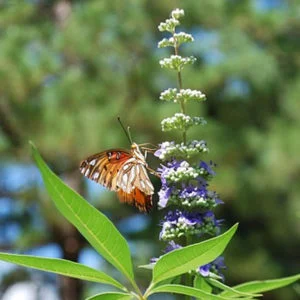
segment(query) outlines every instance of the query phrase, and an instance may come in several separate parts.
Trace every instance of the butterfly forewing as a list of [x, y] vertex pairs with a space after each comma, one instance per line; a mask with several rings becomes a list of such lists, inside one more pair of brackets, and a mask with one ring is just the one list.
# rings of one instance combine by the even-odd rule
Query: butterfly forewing
[[121, 167], [126, 161], [127, 159], [131, 157], [131, 154], [125, 150], [113, 149], [96, 154], [89, 157], [81, 163], [80, 168], [81, 173], [90, 179], [97, 182], [111, 190], [117, 191], [118, 187], [116, 181], [117, 175]]
[[127, 150], [114, 149], [102, 152], [89, 157], [81, 163], [80, 170], [82, 174], [113, 191], [117, 191], [120, 201], [135, 205], [140, 211], [149, 211], [152, 205], [152, 195], [154, 192], [153, 186], [148, 176], [146, 168], [147, 164], [143, 155], [136, 144], [132, 144], [131, 152], [125, 151]]

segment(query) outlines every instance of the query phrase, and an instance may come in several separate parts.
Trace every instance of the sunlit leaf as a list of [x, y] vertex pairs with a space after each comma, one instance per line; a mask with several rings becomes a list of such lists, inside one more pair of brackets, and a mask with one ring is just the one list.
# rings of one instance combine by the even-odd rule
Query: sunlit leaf
[[224, 284], [219, 281], [218, 281], [214, 279], [208, 279], [208, 281], [211, 285], [216, 287], [220, 289], [225, 291], [229, 291], [234, 296], [244, 296], [257, 297], [262, 295], [260, 294], [256, 294], [248, 293], [236, 290], [235, 289]]
[[111, 277], [100, 271], [98, 271], [87, 266], [77, 263], [66, 260], [40, 257], [25, 255], [20, 255], [4, 253], [0, 253], [0, 260], [19, 265], [36, 269], [40, 270], [54, 273], [66, 276], [80, 279], [90, 281], [108, 284], [112, 285], [121, 289], [124, 289], [125, 287]]
[[108, 218], [91, 205], [77, 193], [62, 182], [62, 180], [52, 172], [43, 160], [34, 145], [32, 143], [32, 148], [33, 156], [41, 173], [47, 190], [59, 211], [72, 223], [98, 252], [108, 261], [120, 271], [133, 283], [134, 279], [133, 271], [129, 248], [127, 242]]
[[[247, 293], [261, 293], [272, 290], [280, 288], [288, 285], [300, 279], [300, 274], [283, 278], [277, 279], [258, 281], [254, 281], [241, 284], [233, 287], [234, 291], [239, 291]], [[235, 294], [231, 291], [227, 290], [223, 292], [222, 291], [221, 295], [231, 296]]]
[[86, 299], [87, 300], [129, 300], [134, 299], [133, 295], [126, 293], [109, 292], [98, 294], [94, 296], [92, 296]]
[[176, 276], [197, 268], [202, 265], [209, 263], [218, 257], [224, 250], [234, 234], [237, 228], [238, 224], [233, 225], [227, 232], [217, 237], [198, 243], [178, 249], [177, 249], [162, 256], [156, 263], [153, 270], [153, 283], [156, 283], [165, 279]]
[[201, 290], [192, 287], [188, 287], [183, 285], [167, 284], [168, 285], [163, 285], [153, 288], [149, 293], [149, 295], [156, 293], [171, 293], [180, 294], [207, 300], [223, 299], [229, 299], [231, 298], [211, 294]]

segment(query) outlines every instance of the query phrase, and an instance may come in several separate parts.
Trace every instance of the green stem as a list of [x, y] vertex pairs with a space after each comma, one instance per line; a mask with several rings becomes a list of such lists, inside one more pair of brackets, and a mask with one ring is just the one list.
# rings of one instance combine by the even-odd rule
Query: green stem
[[130, 281], [132, 285], [133, 286], [135, 291], [137, 295], [140, 300], [145, 300], [146, 298], [145, 299], [142, 293], [137, 285], [135, 281], [130, 279]]
[[[181, 72], [182, 71], [178, 70], [177, 77], [179, 90], [181, 90], [183, 88], [182, 81], [182, 77]], [[181, 113], [185, 114], [185, 104], [183, 100], [180, 101]], [[187, 140], [187, 136], [186, 131], [185, 129], [183, 132], [183, 143], [186, 144]], [[175, 55], [178, 55], [178, 50], [179, 48], [176, 40], [174, 37], [175, 41], [175, 45], [174, 47], [175, 51]]]
[[152, 281], [149, 286], [145, 292], [143, 296], [145, 298], [143, 299], [148, 299], [149, 295], [150, 293], [151, 295], [151, 289], [152, 289], [154, 285]]

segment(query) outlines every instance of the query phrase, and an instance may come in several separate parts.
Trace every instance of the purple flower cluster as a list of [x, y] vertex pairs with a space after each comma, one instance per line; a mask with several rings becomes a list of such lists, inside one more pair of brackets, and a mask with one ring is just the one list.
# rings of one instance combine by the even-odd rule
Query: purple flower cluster
[[208, 211], [204, 213], [196, 212], [181, 211], [177, 209], [178, 210], [173, 211], [169, 211], [167, 215], [166, 215], [162, 224], [162, 229], [160, 233], [160, 240], [171, 241], [180, 237], [190, 235], [200, 236], [204, 234], [215, 235], [219, 233], [220, 220], [216, 220], [213, 211]]
[[200, 141], [196, 140], [192, 140], [185, 145], [184, 143], [177, 144], [173, 141], [169, 142], [165, 142], [161, 144], [159, 149], [155, 152], [155, 154], [159, 159], [163, 161], [167, 161], [173, 158], [173, 159], [192, 158], [190, 157], [200, 154], [198, 153], [203, 153], [208, 152], [208, 149], [205, 141], [201, 140]]
[[[165, 251], [166, 253], [182, 247], [178, 242], [184, 241], [184, 237], [198, 238], [208, 236], [215, 236], [219, 234], [220, 230], [221, 220], [217, 220], [212, 210], [218, 205], [222, 203], [217, 193], [209, 189], [209, 181], [215, 176], [214, 165], [212, 162], [208, 163], [201, 161], [198, 163], [192, 164], [185, 160], [179, 160], [174, 157], [170, 157], [169, 160], [163, 160], [164, 162], [158, 170], [161, 176], [162, 187], [158, 194], [159, 196], [159, 208], [170, 208], [161, 223], [162, 229], [160, 233], [160, 239], [169, 243]], [[203, 276], [209, 276], [210, 272], [221, 276], [220, 270], [224, 266], [222, 258], [218, 259], [204, 266], [200, 266], [197, 272]], [[168, 153], [168, 147], [174, 147], [175, 142], [164, 142], [161, 146], [154, 154], [161, 159], [162, 154]], [[207, 145], [203, 140], [197, 144]], [[180, 147], [175, 150], [180, 152]], [[191, 145], [196, 144], [195, 140]], [[153, 263], [157, 259], [152, 259]]]
[[[213, 167], [215, 166], [211, 161], [208, 165], [206, 162], [202, 161], [195, 166], [191, 166], [188, 162], [184, 160], [180, 161], [173, 159], [160, 167], [158, 171], [161, 175], [161, 179], [162, 187], [158, 194], [159, 196], [159, 202], [158, 204], [160, 208], [164, 208], [170, 205], [180, 206], [186, 209], [197, 208], [201, 210], [210, 210], [222, 203], [216, 192], [208, 190], [208, 181], [212, 179], [215, 174]], [[155, 152], [155, 155], [159, 157], [160, 149]]]
[[189, 184], [187, 185], [183, 183], [180, 187], [171, 186], [171, 187], [164, 185], [161, 189], [158, 194], [159, 196], [159, 200], [158, 204], [159, 208], [164, 208], [168, 205], [181, 206], [187, 209], [195, 208], [196, 207], [202, 210], [210, 210], [214, 208], [219, 204], [223, 203], [219, 198], [216, 192], [207, 190], [207, 184], [202, 184], [199, 181], [197, 186]]

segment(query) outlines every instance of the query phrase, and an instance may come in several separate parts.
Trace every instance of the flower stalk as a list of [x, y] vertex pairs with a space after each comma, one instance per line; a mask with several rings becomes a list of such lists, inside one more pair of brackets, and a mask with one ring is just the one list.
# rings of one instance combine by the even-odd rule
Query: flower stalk
[[[177, 72], [178, 85], [180, 92], [183, 88], [182, 81], [181, 71], [180, 68]], [[175, 55], [178, 56], [179, 56], [178, 51], [179, 53], [179, 47], [177, 37], [174, 36], [175, 32], [174, 33], [173, 35], [174, 39], [174, 43]], [[180, 100], [181, 112], [183, 114], [185, 114], [185, 104], [183, 100], [183, 99]], [[185, 146], [186, 144], [187, 137], [186, 130], [186, 129], [184, 129], [182, 135], [183, 133], [183, 142]]]
[[[176, 130], [182, 133], [182, 142], [168, 141], [161, 143], [155, 154], [162, 162], [161, 166], [158, 170], [161, 176], [162, 187], [159, 193], [159, 208], [168, 210], [161, 224], [160, 239], [168, 243], [165, 252], [169, 252], [194, 242], [218, 235], [220, 231], [221, 220], [216, 219], [213, 209], [222, 202], [217, 193], [209, 188], [209, 183], [215, 175], [213, 162], [207, 163], [200, 157], [209, 151], [205, 140], [187, 140], [188, 129], [194, 126], [207, 124], [203, 117], [195, 116], [188, 116], [187, 111], [187, 104], [191, 101], [201, 102], [207, 99], [201, 91], [188, 89], [183, 89], [182, 76], [182, 70], [187, 66], [193, 64], [196, 60], [194, 56], [182, 57], [179, 53], [179, 48], [181, 44], [194, 41], [192, 35], [182, 32], [177, 33], [176, 28], [180, 23], [179, 19], [184, 16], [184, 10], [176, 9], [171, 12], [171, 17], [159, 25], [159, 30], [163, 32], [168, 31], [172, 37], [162, 39], [158, 44], [159, 48], [172, 46], [175, 54], [160, 60], [161, 67], [177, 71], [177, 88], [168, 88], [160, 94], [160, 100], [180, 104], [180, 112], [176, 113], [171, 117], [165, 118], [161, 123], [162, 131]], [[220, 269], [224, 266], [223, 261], [220, 259], [205, 266], [201, 266], [196, 270], [192, 270], [182, 278], [187, 286], [192, 286], [194, 276], [221, 276]], [[154, 264], [156, 259], [151, 260]]]

